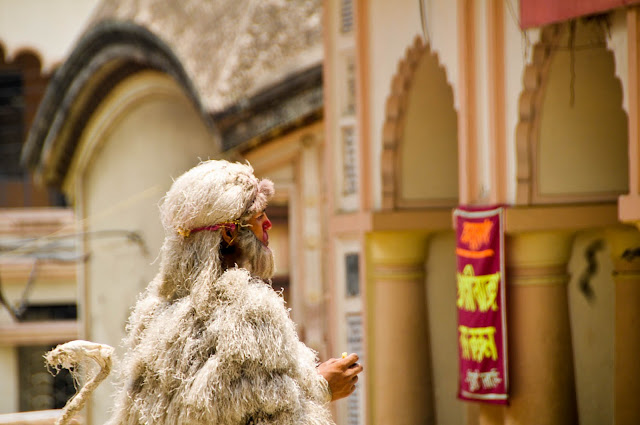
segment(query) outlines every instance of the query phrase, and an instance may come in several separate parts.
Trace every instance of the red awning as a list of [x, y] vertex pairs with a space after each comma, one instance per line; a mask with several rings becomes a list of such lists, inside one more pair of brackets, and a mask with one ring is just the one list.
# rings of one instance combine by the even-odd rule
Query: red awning
[[520, 0], [520, 21], [522, 29], [537, 27], [556, 22], [563, 21], [582, 16], [591, 15], [634, 4], [640, 4], [640, 0], [532, 0]]

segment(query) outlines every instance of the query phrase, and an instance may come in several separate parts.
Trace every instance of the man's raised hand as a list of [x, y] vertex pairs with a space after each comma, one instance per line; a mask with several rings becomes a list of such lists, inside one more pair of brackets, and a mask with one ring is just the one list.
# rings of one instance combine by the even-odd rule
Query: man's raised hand
[[358, 374], [363, 371], [363, 365], [356, 363], [359, 359], [357, 354], [353, 353], [341, 359], [332, 358], [323, 363], [318, 366], [318, 371], [327, 381], [331, 390], [332, 396], [332, 402], [348, 396], [355, 391], [355, 386], [358, 380]]

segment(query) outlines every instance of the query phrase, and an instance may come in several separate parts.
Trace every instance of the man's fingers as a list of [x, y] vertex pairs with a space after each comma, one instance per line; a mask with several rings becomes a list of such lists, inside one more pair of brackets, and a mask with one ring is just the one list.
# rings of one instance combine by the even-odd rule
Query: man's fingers
[[363, 367], [361, 364], [357, 363], [355, 363], [345, 370], [345, 373], [348, 375], [356, 375], [362, 372], [363, 371]]
[[358, 361], [359, 359], [358, 355], [355, 353], [353, 353], [343, 358], [342, 361], [345, 368], [349, 368], [350, 367]]

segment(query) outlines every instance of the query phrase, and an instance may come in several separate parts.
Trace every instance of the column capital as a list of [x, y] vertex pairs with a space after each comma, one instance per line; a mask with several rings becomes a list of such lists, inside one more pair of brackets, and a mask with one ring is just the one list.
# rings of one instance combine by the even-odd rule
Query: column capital
[[367, 246], [369, 251], [369, 255], [374, 264], [382, 265], [387, 264], [420, 264], [425, 262], [428, 246], [427, 242], [431, 233], [423, 231], [382, 231], [367, 233]]
[[568, 230], [555, 230], [553, 231], [527, 232], [506, 235], [505, 240], [506, 256], [505, 260], [508, 268], [527, 269], [556, 269], [560, 268], [565, 269], [571, 255], [571, 250], [576, 231]]

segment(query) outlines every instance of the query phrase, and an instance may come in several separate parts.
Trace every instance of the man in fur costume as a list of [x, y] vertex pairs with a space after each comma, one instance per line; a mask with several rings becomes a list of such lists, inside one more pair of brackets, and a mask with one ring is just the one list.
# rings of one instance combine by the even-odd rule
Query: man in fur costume
[[126, 425], [229, 424], [325, 425], [333, 423], [328, 410], [328, 402], [352, 394], [362, 367], [356, 354], [317, 365], [316, 353], [300, 342], [281, 296], [266, 282], [274, 274], [274, 257], [268, 246], [268, 234], [271, 224], [264, 210], [274, 191], [272, 181], [256, 179], [249, 165], [219, 161], [207, 161], [191, 169], [175, 181], [161, 205], [161, 216], [166, 235], [162, 248], [160, 271], [141, 296], [129, 320], [126, 354], [121, 365], [122, 383], [110, 424]]

